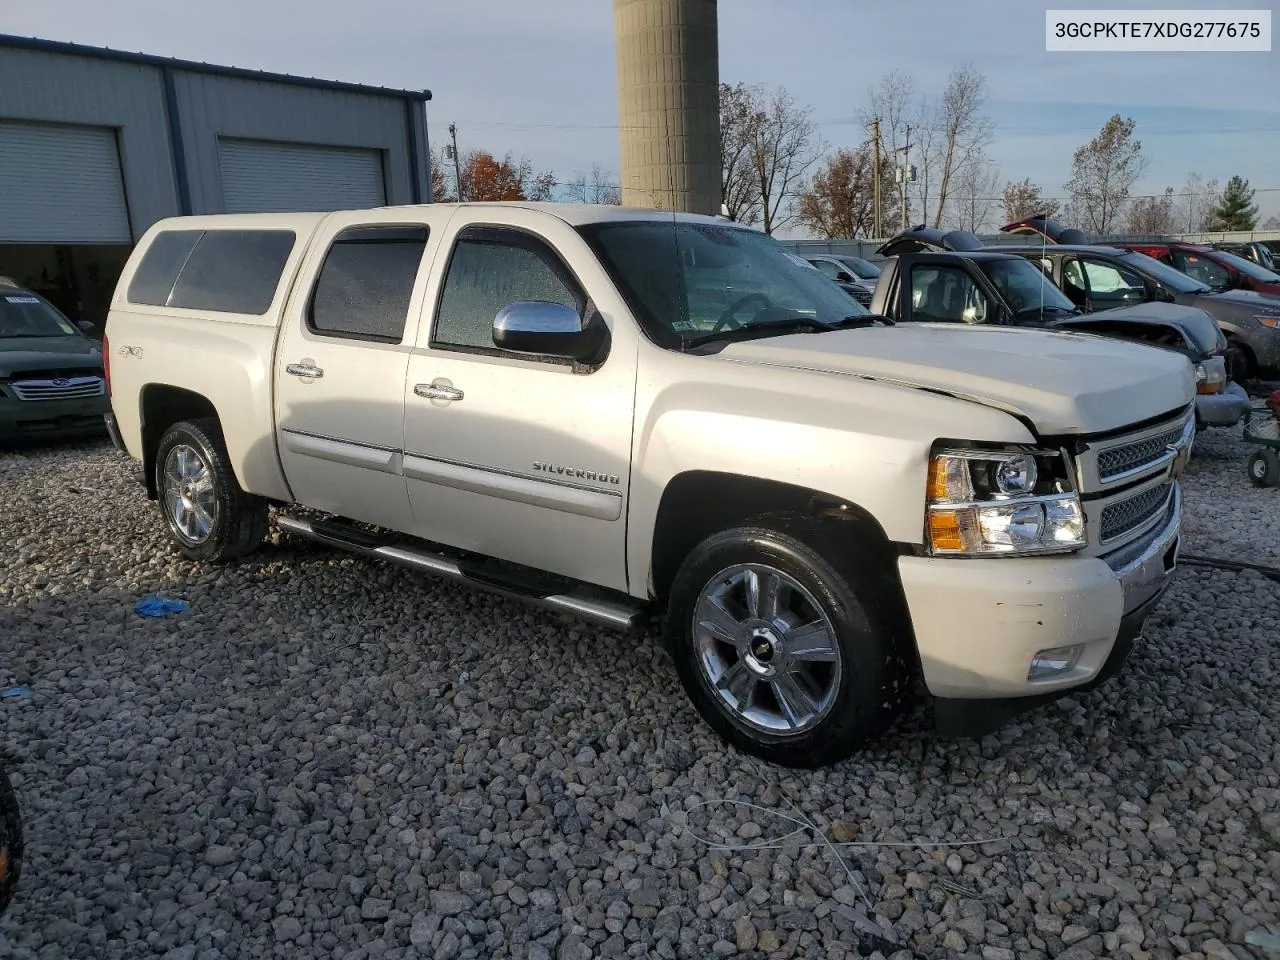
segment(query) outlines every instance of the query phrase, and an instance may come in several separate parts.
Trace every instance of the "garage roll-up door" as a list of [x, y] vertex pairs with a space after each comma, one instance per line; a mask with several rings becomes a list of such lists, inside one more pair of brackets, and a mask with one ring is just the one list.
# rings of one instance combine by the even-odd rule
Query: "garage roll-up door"
[[116, 134], [114, 128], [54, 125], [0, 120], [0, 242], [37, 244], [132, 243]]
[[386, 203], [381, 151], [373, 150], [270, 143], [242, 140], [220, 139], [219, 158], [225, 212], [231, 213], [311, 211], [375, 207]]

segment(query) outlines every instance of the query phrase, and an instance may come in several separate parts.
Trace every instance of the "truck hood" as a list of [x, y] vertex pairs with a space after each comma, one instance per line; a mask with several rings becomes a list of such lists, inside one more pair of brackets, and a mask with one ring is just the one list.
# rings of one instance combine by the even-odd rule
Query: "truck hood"
[[905, 325], [789, 335], [728, 344], [717, 356], [731, 361], [847, 375], [942, 392], [1000, 409], [1029, 421], [1042, 436], [1110, 431], [1189, 405], [1196, 396], [1193, 367], [1180, 353], [1082, 334], [957, 325], [914, 323]]
[[1163, 302], [1147, 302], [1078, 316], [1062, 322], [1060, 326], [1087, 332], [1092, 324], [1103, 328], [1118, 324], [1133, 324], [1145, 327], [1166, 327], [1176, 329], [1187, 340], [1200, 350], [1201, 357], [1226, 350], [1226, 342], [1216, 321], [1203, 308]]
[[101, 344], [84, 337], [68, 336], [64, 337], [38, 337], [0, 338], [0, 376], [9, 376], [26, 371], [56, 369], [102, 369]]

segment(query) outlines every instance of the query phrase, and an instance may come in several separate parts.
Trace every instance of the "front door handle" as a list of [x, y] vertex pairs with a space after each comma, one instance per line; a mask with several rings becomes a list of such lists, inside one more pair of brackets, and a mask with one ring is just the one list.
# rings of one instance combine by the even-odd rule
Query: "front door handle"
[[300, 363], [291, 363], [287, 365], [285, 369], [288, 374], [304, 378], [313, 379], [318, 379], [323, 377], [324, 373], [322, 369], [315, 366], [310, 361], [304, 361]]
[[420, 397], [432, 400], [455, 401], [463, 399], [464, 395], [463, 391], [442, 383], [435, 382], [428, 384], [416, 384], [413, 392]]

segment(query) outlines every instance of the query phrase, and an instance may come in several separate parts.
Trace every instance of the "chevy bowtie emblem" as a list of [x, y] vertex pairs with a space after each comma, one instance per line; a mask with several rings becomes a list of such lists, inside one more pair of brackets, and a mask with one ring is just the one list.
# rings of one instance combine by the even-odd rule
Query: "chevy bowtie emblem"
[[51, 381], [53, 385], [61, 387], [67, 386], [70, 381], [66, 378], [56, 378]]

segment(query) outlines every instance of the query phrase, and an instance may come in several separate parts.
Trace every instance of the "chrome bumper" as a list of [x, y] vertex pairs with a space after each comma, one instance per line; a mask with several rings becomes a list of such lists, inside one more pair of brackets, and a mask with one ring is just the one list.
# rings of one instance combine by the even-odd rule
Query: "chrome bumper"
[[1180, 484], [1175, 483], [1165, 520], [1150, 537], [1143, 538], [1103, 558], [1113, 570], [1122, 587], [1123, 612], [1127, 614], [1152, 600], [1163, 592], [1172, 578], [1176, 564], [1181, 523], [1182, 497]]

